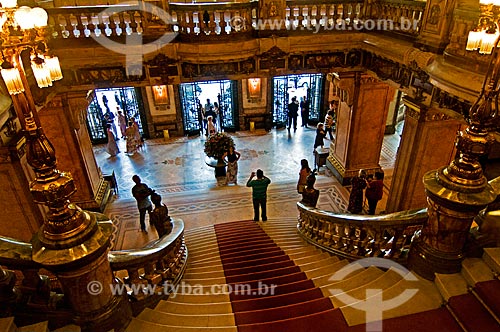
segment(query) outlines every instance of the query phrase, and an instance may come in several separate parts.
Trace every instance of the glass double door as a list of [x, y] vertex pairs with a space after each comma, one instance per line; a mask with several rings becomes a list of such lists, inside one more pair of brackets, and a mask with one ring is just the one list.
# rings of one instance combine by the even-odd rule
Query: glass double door
[[116, 137], [121, 139], [122, 135], [119, 128], [118, 119], [118, 111], [121, 111], [125, 117], [127, 122], [133, 117], [138, 124], [141, 135], [142, 137], [147, 132], [146, 123], [146, 119], [144, 113], [140, 90], [132, 87], [124, 87], [120, 88], [98, 89], [94, 90], [94, 97], [87, 110], [87, 126], [92, 144], [107, 143], [107, 135], [106, 128], [107, 120], [104, 115], [111, 113], [114, 125], [113, 131]]
[[315, 124], [320, 121], [321, 101], [323, 82], [323, 78], [322, 74], [303, 74], [297, 75], [278, 76], [273, 78], [273, 90], [274, 94], [273, 107], [273, 125], [277, 128], [281, 128], [286, 127], [287, 119], [288, 104], [291, 103], [293, 97], [296, 97], [297, 101], [300, 102], [302, 98], [306, 97], [309, 104], [309, 123]]
[[196, 135], [206, 133], [206, 119], [205, 112], [212, 108], [215, 113], [214, 120], [218, 131], [235, 132], [238, 128], [238, 115], [236, 111], [237, 99], [237, 90], [235, 81], [225, 80], [220, 80], [216, 81], [198, 82], [184, 83], [180, 85], [180, 95], [182, 106], [183, 127], [185, 135]]

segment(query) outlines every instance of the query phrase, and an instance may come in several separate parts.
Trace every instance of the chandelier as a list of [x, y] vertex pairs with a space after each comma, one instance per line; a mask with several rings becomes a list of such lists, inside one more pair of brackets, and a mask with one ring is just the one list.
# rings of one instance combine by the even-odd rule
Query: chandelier
[[58, 57], [50, 55], [46, 40], [46, 30], [48, 17], [47, 12], [43, 9], [38, 7], [32, 8], [25, 6], [17, 7], [17, 0], [0, 0], [0, 27], [1, 75], [10, 94], [15, 95], [25, 91], [28, 85], [25, 76], [24, 70], [21, 59], [21, 53], [25, 50], [29, 50], [31, 67], [38, 86], [41, 88], [51, 86], [53, 81], [63, 79]]

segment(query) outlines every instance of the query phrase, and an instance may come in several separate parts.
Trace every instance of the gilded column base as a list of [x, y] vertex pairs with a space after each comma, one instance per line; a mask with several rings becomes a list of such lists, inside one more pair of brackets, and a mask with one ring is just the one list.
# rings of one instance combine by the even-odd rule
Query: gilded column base
[[109, 304], [97, 311], [85, 313], [86, 314], [76, 314], [74, 320], [75, 324], [81, 327], [82, 332], [123, 331], [130, 322], [132, 315], [131, 307], [130, 306], [126, 294], [123, 296], [115, 296]]
[[[326, 166], [333, 174], [336, 179], [344, 186], [351, 184], [351, 179], [359, 175], [359, 169], [354, 169], [346, 170], [344, 166], [333, 156], [330, 154], [326, 161]], [[375, 168], [364, 168], [368, 174], [372, 174], [376, 172], [381, 170], [380, 166]]]
[[[125, 295], [115, 295], [110, 287], [116, 283], [108, 258], [108, 253], [113, 226], [112, 222], [104, 215], [85, 211], [85, 215], [90, 221], [89, 234], [78, 238], [76, 242], [72, 241], [72, 246], [63, 245], [59, 248], [50, 248], [43, 246], [38, 237], [34, 237], [33, 246], [33, 260], [39, 263], [45, 268], [55, 274], [63, 289], [65, 301], [69, 304], [75, 315], [74, 322], [81, 326], [83, 331], [96, 332], [113, 330], [118, 331], [123, 331], [131, 318], [131, 308]], [[61, 241], [62, 245], [67, 242]]]
[[435, 273], [447, 274], [451, 274], [460, 272], [462, 267], [461, 264], [465, 256], [461, 252], [455, 253], [448, 253], [436, 250], [425, 243], [419, 238], [415, 238], [410, 249], [408, 260], [408, 268], [428, 280], [434, 280], [435, 276]]

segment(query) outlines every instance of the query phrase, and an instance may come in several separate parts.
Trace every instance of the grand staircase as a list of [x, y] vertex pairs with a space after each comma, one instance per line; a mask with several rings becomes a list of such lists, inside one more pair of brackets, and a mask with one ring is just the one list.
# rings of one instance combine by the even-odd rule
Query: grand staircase
[[[453, 275], [437, 275], [434, 283], [394, 266], [376, 266], [342, 260], [318, 249], [302, 240], [297, 234], [295, 218], [256, 223], [251, 221], [233, 222], [186, 231], [185, 236], [190, 254], [188, 267], [181, 285], [168, 299], [159, 303], [155, 309], [146, 309], [131, 322], [126, 331], [228, 332], [331, 331], [367, 331], [367, 324], [375, 330], [382, 324], [383, 332], [410, 331], [429, 332], [437, 331], [500, 332], [500, 282], [497, 278], [500, 268], [500, 249], [487, 249], [482, 259], [465, 259], [461, 273]], [[368, 316], [360, 307], [372, 308], [377, 305], [385, 307], [382, 317]], [[412, 291], [411, 297], [395, 303], [399, 298], [405, 290]]]

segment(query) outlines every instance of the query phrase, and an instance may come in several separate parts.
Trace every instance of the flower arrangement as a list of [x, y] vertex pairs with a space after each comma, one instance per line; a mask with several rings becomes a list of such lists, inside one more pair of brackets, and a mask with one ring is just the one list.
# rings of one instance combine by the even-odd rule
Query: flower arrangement
[[205, 144], [204, 151], [208, 157], [212, 157], [216, 159], [221, 159], [224, 153], [228, 151], [230, 146], [234, 147], [234, 142], [232, 138], [225, 133], [217, 133], [212, 135], [206, 140]]

